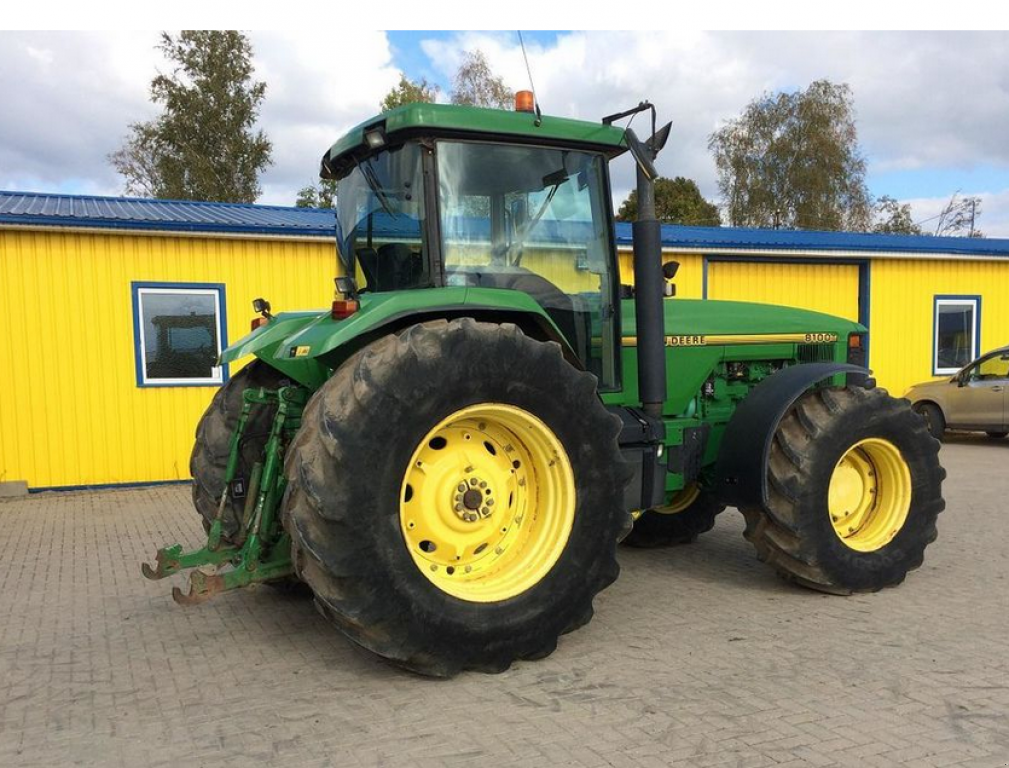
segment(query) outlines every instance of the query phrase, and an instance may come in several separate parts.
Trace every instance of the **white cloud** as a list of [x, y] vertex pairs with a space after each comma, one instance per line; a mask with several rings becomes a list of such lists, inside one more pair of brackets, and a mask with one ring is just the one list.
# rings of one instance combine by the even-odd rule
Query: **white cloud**
[[[123, 184], [105, 158], [121, 144], [131, 122], [148, 119], [157, 112], [148, 93], [151, 78], [167, 65], [157, 50], [158, 32], [144, 33], [0, 33], [0, 94], [4, 94], [0, 118], [0, 188], [42, 191], [77, 190], [97, 194], [119, 194]], [[273, 164], [264, 174], [262, 203], [293, 204], [296, 189], [317, 179], [319, 161], [326, 148], [348, 128], [375, 113], [381, 97], [397, 82], [398, 76], [384, 32], [357, 33], [335, 40], [330, 29], [295, 33], [249, 33], [255, 52], [256, 76], [269, 84], [259, 123], [274, 143]]]
[[130, 121], [146, 119], [154, 112], [147, 100], [147, 87], [159, 56], [155, 50], [157, 33], [0, 33], [0, 92], [4, 104], [0, 112], [0, 184], [5, 188], [47, 190], [64, 188], [75, 179], [90, 193], [115, 193], [121, 188], [116, 175], [107, 164], [104, 157], [118, 146]]
[[[592, 32], [561, 35], [554, 46], [527, 46], [538, 94], [546, 113], [595, 119], [648, 98], [658, 106], [661, 120], [673, 119], [673, 132], [658, 165], [663, 175], [683, 175], [696, 179], [705, 195], [717, 197], [715, 168], [706, 144], [709, 136], [722, 122], [739, 114], [748, 102], [766, 90], [794, 90], [822, 77], [849, 84], [853, 89], [861, 142], [873, 170], [998, 166], [1009, 170], [1009, 143], [1004, 139], [1009, 122], [1009, 35], [1000, 33], [749, 33]], [[509, 84], [520, 89], [528, 82], [515, 35], [465, 33], [448, 40], [424, 42], [424, 50], [443, 74], [453, 71], [462, 50], [480, 48]], [[632, 167], [627, 163], [614, 173], [614, 192], [618, 200], [633, 186]], [[1003, 202], [996, 194], [985, 214], [986, 223], [994, 220]]]
[[[1002, 168], [1009, 174], [1009, 35], [1002, 33], [718, 33], [712, 32], [569, 32], [547, 46], [527, 38], [527, 49], [539, 97], [545, 112], [594, 120], [648, 98], [659, 106], [661, 120], [673, 120], [673, 134], [658, 164], [663, 174], [694, 177], [707, 197], [716, 197], [715, 171], [707, 146], [708, 135], [765, 89], [795, 89], [823, 76], [853, 87], [861, 140], [872, 170]], [[74, 188], [115, 195], [123, 186], [104, 158], [121, 143], [129, 122], [149, 118], [155, 111], [148, 98], [148, 85], [160, 62], [157, 32], [143, 33], [0, 33], [0, 187], [45, 190]], [[336, 35], [320, 27], [319, 31], [250, 33], [258, 76], [269, 84], [260, 123], [274, 143], [274, 165], [264, 174], [262, 203], [290, 203], [299, 187], [315, 179], [321, 154], [344, 130], [375, 113], [379, 101], [399, 78], [388, 39], [382, 32]], [[526, 88], [526, 72], [515, 33], [463, 33], [422, 43], [433, 71], [448, 79], [465, 49], [480, 48], [512, 88]], [[1008, 182], [987, 190], [982, 225], [986, 232], [1009, 234]], [[633, 166], [623, 158], [614, 168], [614, 191], [619, 200], [633, 185]], [[643, 115], [633, 125], [645, 134]]]
[[317, 180], [321, 156], [343, 132], [376, 113], [382, 97], [399, 81], [399, 70], [392, 65], [392, 51], [383, 32], [362, 32], [335, 37], [331, 29], [321, 28], [316, 32], [281, 33], [269, 32], [249, 33], [255, 52], [256, 76], [268, 84], [261, 114], [261, 125], [274, 144], [273, 164], [262, 177], [262, 203], [293, 204], [297, 189]]

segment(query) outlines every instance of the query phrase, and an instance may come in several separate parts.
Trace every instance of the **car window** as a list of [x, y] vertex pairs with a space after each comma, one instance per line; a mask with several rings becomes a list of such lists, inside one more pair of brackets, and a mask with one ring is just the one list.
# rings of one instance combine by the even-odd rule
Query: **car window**
[[982, 361], [971, 369], [970, 374], [972, 378], [984, 380], [1003, 379], [1009, 378], [1009, 355], [999, 354]]

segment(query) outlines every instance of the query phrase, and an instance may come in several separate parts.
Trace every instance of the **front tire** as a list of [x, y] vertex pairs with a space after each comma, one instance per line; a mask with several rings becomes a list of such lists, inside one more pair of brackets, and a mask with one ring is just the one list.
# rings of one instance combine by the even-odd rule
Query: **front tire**
[[311, 400], [285, 464], [289, 483], [285, 504], [285, 525], [292, 537], [296, 572], [313, 588], [319, 608], [351, 640], [398, 665], [425, 675], [450, 676], [464, 669], [500, 672], [517, 659], [538, 659], [554, 651], [559, 636], [589, 621], [594, 596], [617, 578], [616, 543], [630, 521], [621, 504], [627, 473], [616, 442], [619, 424], [599, 402], [594, 377], [567, 364], [557, 344], [534, 341], [516, 327], [463, 320], [423, 323], [372, 343], [345, 362]]
[[[193, 478], [192, 495], [194, 506], [201, 517], [205, 530], [209, 532], [210, 526], [216, 517], [219, 504], [224, 491], [226, 468], [230, 452], [230, 442], [243, 408], [243, 395], [246, 390], [255, 388], [278, 389], [287, 381], [284, 375], [259, 360], [252, 362], [234, 375], [216, 393], [198, 425], [190, 463], [190, 471]], [[240, 450], [237, 476], [248, 481], [254, 464], [261, 459], [276, 409], [272, 406], [259, 406], [250, 413]], [[232, 541], [239, 531], [245, 500], [230, 498], [222, 512], [222, 533], [225, 540]]]
[[655, 548], [695, 542], [698, 536], [709, 531], [713, 528], [717, 516], [726, 508], [709, 493], [694, 483], [674, 495], [666, 507], [647, 510], [634, 522], [634, 527], [624, 541], [626, 545], [637, 548]]
[[939, 442], [929, 434], [925, 422], [909, 409], [906, 402], [895, 400], [879, 389], [829, 388], [809, 392], [802, 396], [780, 422], [772, 444], [768, 469], [768, 502], [765, 508], [742, 509], [747, 522], [746, 537], [755, 545], [759, 558], [771, 564], [782, 577], [816, 590], [839, 594], [874, 591], [901, 583], [908, 572], [922, 565], [925, 549], [936, 537], [936, 518], [945, 506], [940, 490], [945, 473], [938, 460]]

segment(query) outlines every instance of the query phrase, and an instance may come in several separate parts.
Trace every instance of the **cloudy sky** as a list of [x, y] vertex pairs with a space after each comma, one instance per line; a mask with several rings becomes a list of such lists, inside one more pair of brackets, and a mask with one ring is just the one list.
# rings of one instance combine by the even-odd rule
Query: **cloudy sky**
[[[850, 84], [854, 94], [861, 146], [868, 159], [870, 191], [911, 202], [917, 220], [929, 220], [954, 192], [982, 197], [981, 228], [990, 236], [1009, 237], [1009, 36], [1003, 33], [687, 32], [537, 32], [524, 34], [539, 99], [546, 113], [593, 119], [649, 98], [659, 106], [661, 119], [674, 121], [673, 134], [658, 164], [663, 174], [694, 177], [707, 197], [717, 199], [714, 164], [707, 149], [707, 136], [762, 92], [802, 88], [819, 77]], [[163, 64], [156, 50], [157, 32], [0, 33], [0, 189], [118, 195], [123, 185], [105, 158], [120, 144], [130, 122], [148, 118], [156, 112], [148, 100], [148, 82]], [[440, 84], [444, 95], [463, 51], [480, 49], [512, 88], [526, 88], [527, 76], [515, 33], [357, 32], [336, 38], [325, 24], [316, 32], [250, 32], [258, 77], [269, 85], [260, 124], [274, 142], [274, 165], [264, 174], [262, 203], [292, 204], [297, 189], [313, 180], [321, 154], [343, 130], [370, 116], [401, 73]], [[615, 195], [622, 198], [632, 183], [631, 164], [617, 162], [614, 181]]]

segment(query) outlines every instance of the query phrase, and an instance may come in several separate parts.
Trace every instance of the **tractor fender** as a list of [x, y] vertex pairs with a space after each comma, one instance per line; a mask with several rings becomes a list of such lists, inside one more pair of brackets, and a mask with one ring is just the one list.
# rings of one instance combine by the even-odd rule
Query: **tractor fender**
[[739, 405], [727, 424], [722, 437], [720, 450], [715, 466], [714, 492], [724, 504], [740, 508], [749, 506], [764, 505], [767, 501], [767, 469], [772, 441], [781, 420], [800, 396], [813, 386], [837, 374], [849, 374], [848, 381], [868, 388], [874, 385], [867, 369], [849, 364], [824, 362], [795, 365], [782, 369], [760, 382]]
[[346, 319], [334, 320], [327, 311], [297, 328], [277, 343], [264, 357], [271, 366], [289, 360], [317, 360], [322, 365], [334, 369], [358, 349], [381, 335], [395, 332], [412, 324], [438, 319], [453, 319], [466, 316], [482, 321], [495, 322], [514, 322], [526, 332], [560, 343], [569, 360], [573, 355], [564, 336], [544, 309], [526, 294], [511, 290], [464, 287], [445, 287], [411, 291], [360, 295], [360, 309]]

